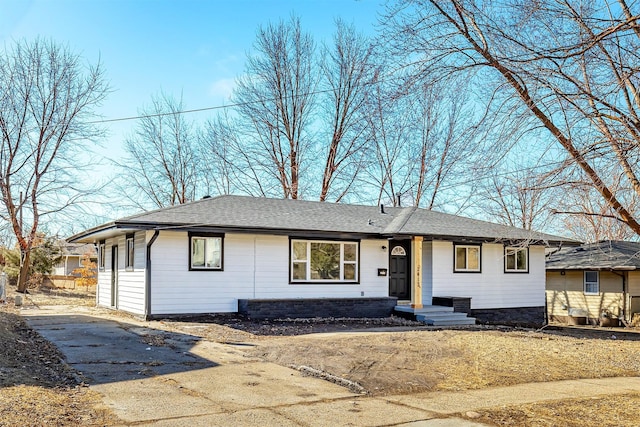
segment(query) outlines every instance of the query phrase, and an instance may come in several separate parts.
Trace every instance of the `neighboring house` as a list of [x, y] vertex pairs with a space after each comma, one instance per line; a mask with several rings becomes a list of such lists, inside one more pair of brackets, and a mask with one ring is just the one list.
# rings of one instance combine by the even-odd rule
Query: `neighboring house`
[[88, 252], [90, 255], [90, 259], [95, 262], [97, 261], [97, 252], [94, 244], [70, 243], [64, 242], [61, 245], [61, 260], [54, 267], [52, 274], [54, 276], [79, 276], [79, 274], [73, 271], [82, 267], [82, 259]]
[[545, 245], [569, 241], [559, 237], [412, 207], [398, 208], [235, 196], [220, 196], [123, 218], [85, 231], [70, 238], [71, 242], [94, 243], [99, 247], [97, 305], [115, 308], [149, 318], [167, 315], [206, 313], [241, 312], [257, 317], [301, 317], [350, 314], [354, 316], [384, 316], [390, 314], [398, 300], [418, 309], [431, 304], [434, 297], [447, 297], [436, 301], [445, 303], [455, 296], [467, 302], [467, 312], [483, 321], [517, 321], [541, 323], [544, 319], [545, 275]]
[[601, 323], [613, 323], [604, 319], [622, 319], [627, 322], [631, 321], [634, 313], [640, 313], [640, 242], [610, 241], [586, 244], [576, 247], [565, 248], [549, 255], [546, 263], [547, 273], [547, 284], [546, 288], [548, 316], [550, 321], [556, 321], [572, 323], [581, 323], [585, 320], [592, 324]]

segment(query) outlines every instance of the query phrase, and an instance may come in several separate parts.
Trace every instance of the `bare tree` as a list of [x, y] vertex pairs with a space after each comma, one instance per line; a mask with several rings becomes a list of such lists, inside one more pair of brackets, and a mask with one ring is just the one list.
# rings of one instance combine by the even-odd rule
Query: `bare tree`
[[122, 180], [123, 193], [137, 208], [144, 209], [151, 207], [158, 208], [180, 204], [195, 200], [202, 183], [201, 163], [196, 148], [197, 131], [192, 123], [182, 113], [184, 106], [182, 100], [178, 100], [166, 94], [161, 94], [152, 97], [151, 105], [139, 111], [141, 117], [132, 136], [126, 139], [124, 147], [128, 156], [119, 164]]
[[552, 220], [552, 209], [559, 200], [556, 196], [560, 195], [555, 184], [561, 172], [555, 168], [546, 172], [540, 169], [517, 166], [513, 166], [507, 170], [494, 171], [486, 180], [477, 195], [479, 199], [479, 208], [493, 221], [528, 230], [550, 228]]
[[75, 173], [80, 163], [80, 158], [83, 148], [100, 136], [101, 132], [91, 121], [94, 111], [108, 93], [108, 88], [101, 65], [85, 66], [80, 58], [67, 47], [48, 41], [38, 39], [34, 41], [19, 41], [0, 52], [0, 81], [2, 85], [0, 96], [0, 186], [4, 210], [0, 218], [9, 222], [21, 253], [21, 267], [18, 283], [18, 291], [26, 292], [30, 253], [36, 241], [41, 222], [46, 215], [61, 211], [77, 201], [86, 192], [79, 187]]
[[617, 191], [607, 172], [612, 161], [616, 163], [626, 182], [620, 189], [640, 195], [640, 182], [637, 176], [640, 145], [639, 93], [640, 47], [640, 29], [636, 3], [629, 5], [623, 0], [615, 2], [552, 0], [535, 1], [511, 1], [410, 0], [395, 3], [386, 18], [391, 48], [412, 60], [413, 74], [437, 79], [452, 73], [474, 73], [480, 76], [483, 85], [493, 88], [495, 97], [491, 102], [513, 105], [521, 115], [530, 118], [529, 126], [540, 126], [563, 148], [610, 209], [613, 216], [640, 235], [640, 225], [632, 206], [624, 201], [632, 199]]
[[329, 144], [322, 147], [325, 161], [319, 198], [322, 202], [330, 198], [338, 202], [348, 193], [363, 165], [362, 159], [363, 149], [367, 145], [366, 95], [377, 78], [378, 71], [373, 59], [373, 45], [362, 35], [357, 33], [354, 27], [337, 20], [332, 46], [324, 45], [321, 50], [321, 68], [326, 86], [325, 107], [328, 119]]
[[410, 145], [410, 117], [403, 113], [402, 103], [407, 101], [407, 97], [396, 97], [389, 94], [389, 89], [377, 84], [370, 93], [368, 99], [367, 114], [369, 137], [372, 143], [367, 153], [367, 165], [363, 179], [368, 187], [367, 191], [376, 195], [378, 204], [385, 201], [396, 207], [400, 202], [398, 196], [409, 189], [408, 171], [410, 164], [405, 148]]
[[[402, 202], [431, 209], [454, 205], [454, 198], [469, 199], [461, 193], [471, 191], [472, 186], [468, 184], [479, 147], [476, 142], [483, 117], [478, 117], [467, 107], [470, 103], [465, 84], [451, 80], [446, 82], [402, 84], [397, 87], [390, 85], [377, 85], [370, 93], [369, 104], [367, 113], [371, 143], [365, 180], [378, 197], [378, 202], [386, 201], [395, 206]], [[466, 185], [456, 185], [466, 180]]]
[[299, 19], [292, 17], [290, 21], [259, 28], [255, 45], [256, 54], [248, 58], [245, 75], [238, 79], [233, 98], [236, 103], [241, 125], [238, 129], [241, 135], [245, 150], [252, 150], [253, 154], [250, 159], [260, 185], [269, 187], [263, 181], [275, 180], [279, 184], [281, 197], [296, 199], [300, 197], [300, 178], [304, 171], [304, 159], [311, 145], [310, 128], [311, 116], [318, 76], [314, 53], [315, 45], [310, 35], [303, 33]]

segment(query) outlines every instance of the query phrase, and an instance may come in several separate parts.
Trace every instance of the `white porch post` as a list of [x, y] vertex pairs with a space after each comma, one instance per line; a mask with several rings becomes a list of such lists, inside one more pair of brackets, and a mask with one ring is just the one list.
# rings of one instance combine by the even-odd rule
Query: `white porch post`
[[422, 263], [423, 243], [423, 236], [412, 236], [411, 249], [412, 260], [411, 264], [412, 268], [411, 295], [411, 308], [423, 308], [422, 295], [422, 273], [423, 267]]

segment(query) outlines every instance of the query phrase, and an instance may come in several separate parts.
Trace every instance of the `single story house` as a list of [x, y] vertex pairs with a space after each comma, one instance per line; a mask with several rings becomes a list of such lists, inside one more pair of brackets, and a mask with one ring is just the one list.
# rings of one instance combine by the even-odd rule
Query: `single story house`
[[294, 200], [225, 195], [130, 216], [75, 234], [68, 241], [95, 244], [99, 247], [97, 304], [150, 318], [184, 314], [240, 312], [255, 316], [308, 317], [331, 315], [373, 316], [390, 314], [399, 300], [415, 310], [458, 298], [466, 302], [466, 311], [483, 321], [516, 321], [541, 323], [544, 319], [545, 291], [545, 246], [570, 241], [560, 237], [413, 207], [366, 206]]
[[546, 263], [547, 273], [546, 300], [549, 320], [571, 323], [582, 323], [586, 321], [592, 324], [609, 323], [606, 319], [620, 319], [626, 322], [631, 322], [634, 313], [640, 313], [640, 242], [616, 241], [602, 241], [574, 247], [567, 247], [549, 255]]
[[59, 262], [54, 267], [52, 273], [53, 276], [79, 276], [79, 273], [74, 273], [75, 270], [82, 267], [82, 258], [88, 254], [91, 261], [97, 261], [97, 252], [95, 247], [93, 244], [71, 243], [63, 242], [60, 244], [61, 250], [61, 257]]

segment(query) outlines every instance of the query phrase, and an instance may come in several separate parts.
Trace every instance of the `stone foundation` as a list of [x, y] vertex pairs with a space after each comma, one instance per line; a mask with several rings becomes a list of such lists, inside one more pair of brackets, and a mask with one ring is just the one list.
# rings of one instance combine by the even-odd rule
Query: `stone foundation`
[[485, 324], [494, 324], [518, 326], [535, 327], [544, 325], [545, 321], [545, 306], [537, 307], [502, 308], [490, 309], [474, 309], [470, 310], [470, 316], [475, 317], [478, 323]]
[[327, 298], [305, 299], [238, 299], [238, 312], [252, 319], [300, 318], [331, 317], [372, 318], [389, 317], [397, 303], [397, 297], [383, 297], [381, 298]]
[[471, 297], [437, 297], [433, 296], [432, 299], [432, 305], [442, 306], [449, 307], [453, 307], [455, 312], [457, 312], [469, 314], [471, 310], [470, 308], [471, 304]]

